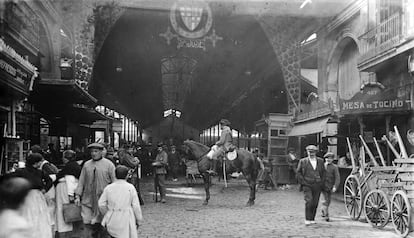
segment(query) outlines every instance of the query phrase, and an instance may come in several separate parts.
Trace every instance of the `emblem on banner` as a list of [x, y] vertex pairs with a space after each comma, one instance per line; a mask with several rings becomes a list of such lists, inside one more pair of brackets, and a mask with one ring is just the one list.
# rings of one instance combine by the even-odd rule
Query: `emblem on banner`
[[173, 4], [170, 13], [170, 21], [172, 28], [168, 27], [166, 32], [159, 34], [162, 37], [166, 39], [168, 46], [175, 38], [177, 41], [177, 48], [200, 48], [206, 51], [206, 42], [211, 42], [212, 46], [215, 47], [217, 41], [224, 39], [217, 35], [213, 28], [211, 35], [208, 35], [211, 30], [213, 21], [212, 12], [208, 4], [202, 1], [195, 1], [189, 2], [181, 0]]
[[195, 6], [191, 6], [187, 7], [184, 7], [180, 8], [180, 12], [181, 18], [186, 27], [191, 31], [194, 31], [200, 23], [203, 11], [203, 8]]

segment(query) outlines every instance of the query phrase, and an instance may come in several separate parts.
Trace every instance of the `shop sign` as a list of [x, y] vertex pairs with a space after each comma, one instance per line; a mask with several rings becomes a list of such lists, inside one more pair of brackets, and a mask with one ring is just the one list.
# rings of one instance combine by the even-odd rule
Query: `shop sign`
[[30, 73], [34, 74], [37, 70], [37, 68], [27, 60], [17, 53], [13, 48], [9, 46], [0, 38], [0, 53], [4, 54], [13, 59], [17, 62], [24, 66]]
[[6, 72], [13, 77], [18, 81], [24, 84], [25, 80], [28, 80], [29, 76], [26, 72], [23, 71], [19, 68], [14, 67], [2, 59], [0, 59], [0, 69]]
[[348, 100], [340, 100], [340, 109], [342, 114], [366, 113], [367, 112], [387, 112], [407, 110], [411, 109], [410, 92], [410, 87], [401, 87], [397, 88], [387, 89], [383, 91], [364, 90], [364, 92], [357, 93], [352, 99]]

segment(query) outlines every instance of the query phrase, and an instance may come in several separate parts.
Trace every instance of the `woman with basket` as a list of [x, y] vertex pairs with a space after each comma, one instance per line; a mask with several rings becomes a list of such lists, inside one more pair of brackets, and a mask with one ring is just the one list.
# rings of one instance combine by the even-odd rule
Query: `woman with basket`
[[[79, 206], [75, 207], [74, 200], [74, 192], [77, 186], [79, 177], [81, 172], [81, 167], [76, 161], [76, 155], [74, 151], [70, 150], [63, 151], [63, 161], [65, 165], [61, 171], [57, 174], [56, 185], [56, 227], [59, 237], [69, 237], [75, 232], [74, 225], [71, 220], [74, 220], [64, 216], [64, 210], [71, 212], [67, 210], [76, 209], [80, 210]], [[78, 217], [78, 221], [81, 221], [81, 217]]]

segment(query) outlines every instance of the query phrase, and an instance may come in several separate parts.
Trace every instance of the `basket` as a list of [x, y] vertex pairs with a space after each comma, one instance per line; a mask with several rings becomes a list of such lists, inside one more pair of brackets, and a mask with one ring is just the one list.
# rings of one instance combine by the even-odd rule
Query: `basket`
[[67, 204], [63, 204], [63, 216], [64, 220], [66, 223], [70, 223], [80, 221], [82, 220], [81, 213], [81, 207], [73, 203], [69, 203]]

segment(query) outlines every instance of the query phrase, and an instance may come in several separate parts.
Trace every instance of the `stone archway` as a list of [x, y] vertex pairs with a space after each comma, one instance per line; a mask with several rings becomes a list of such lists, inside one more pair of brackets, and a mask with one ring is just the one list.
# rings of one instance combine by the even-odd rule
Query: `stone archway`
[[[121, 17], [125, 10], [122, 6], [113, 2], [105, 2], [100, 5], [92, 4], [85, 1], [78, 4], [75, 11], [79, 16], [76, 25], [75, 34], [75, 78], [80, 85], [86, 89], [91, 78], [94, 61], [98, 56], [105, 39], [118, 19]], [[262, 27], [272, 45], [281, 66], [286, 89], [287, 89], [288, 110], [290, 114], [299, 107], [301, 91], [300, 86], [300, 62], [298, 41], [292, 38], [292, 32], [285, 29], [285, 25], [295, 25], [296, 23], [294, 19], [287, 18], [283, 21], [265, 18], [257, 15], [256, 19]]]
[[[329, 55], [328, 59], [327, 74], [325, 97], [326, 100], [332, 100], [336, 109], [337, 109], [338, 102], [340, 95], [339, 91], [343, 90], [344, 84], [339, 82], [340, 75], [342, 70], [341, 65], [345, 59], [344, 58], [350, 52], [345, 52], [350, 50], [359, 56], [359, 47], [357, 39], [350, 33], [346, 33], [341, 35], [342, 36]], [[352, 89], [349, 93], [350, 94], [356, 90]], [[358, 70], [355, 64], [355, 70]], [[360, 83], [356, 86], [359, 87]]]

